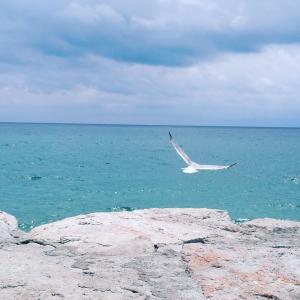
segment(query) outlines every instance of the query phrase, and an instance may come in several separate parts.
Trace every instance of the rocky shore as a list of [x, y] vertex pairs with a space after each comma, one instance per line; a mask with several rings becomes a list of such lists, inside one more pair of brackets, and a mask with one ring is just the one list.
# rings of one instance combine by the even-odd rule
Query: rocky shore
[[35, 228], [27, 234], [18, 229], [16, 218], [0, 211], [0, 299], [73, 299], [126, 299], [216, 299], [220, 300], [249, 299], [300, 299], [300, 223], [270, 219], [259, 219], [236, 225], [225, 211], [204, 209], [149, 209], [130, 212], [95, 213], [73, 217]]

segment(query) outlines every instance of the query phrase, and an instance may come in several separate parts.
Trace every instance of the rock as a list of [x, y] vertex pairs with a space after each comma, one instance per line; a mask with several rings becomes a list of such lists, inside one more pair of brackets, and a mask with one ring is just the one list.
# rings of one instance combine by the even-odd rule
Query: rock
[[300, 222], [260, 219], [238, 224], [233, 223], [225, 211], [205, 209], [148, 209], [142, 210], [81, 215], [34, 228], [30, 233], [17, 235], [13, 232], [18, 232], [15, 218], [4, 213], [0, 214], [0, 231], [3, 242], [0, 251], [0, 299], [164, 299], [299, 299], [300, 291]]
[[10, 239], [14, 237], [14, 234], [17, 234], [18, 230], [18, 225], [17, 221], [15, 217], [4, 212], [0, 211], [0, 243], [7, 240], [8, 239]]

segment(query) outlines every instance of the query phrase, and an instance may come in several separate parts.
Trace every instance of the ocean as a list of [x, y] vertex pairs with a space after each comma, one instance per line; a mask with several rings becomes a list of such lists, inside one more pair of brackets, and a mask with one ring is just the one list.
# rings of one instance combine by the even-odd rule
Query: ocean
[[[144, 208], [163, 207], [202, 207], [228, 210], [232, 219], [239, 220], [267, 217], [296, 220], [300, 220], [300, 129], [286, 128], [199, 127], [94, 125], [38, 124], [23, 124], [1, 123], [0, 131], [0, 209], [16, 216], [22, 229], [27, 230], [41, 224], [80, 214], [102, 211], [129, 210]], [[184, 174], [181, 169], [185, 164], [170, 145], [168, 138], [169, 129], [177, 141], [195, 162], [207, 164], [222, 164], [239, 163], [232, 168], [220, 171], [204, 171], [193, 174]]]

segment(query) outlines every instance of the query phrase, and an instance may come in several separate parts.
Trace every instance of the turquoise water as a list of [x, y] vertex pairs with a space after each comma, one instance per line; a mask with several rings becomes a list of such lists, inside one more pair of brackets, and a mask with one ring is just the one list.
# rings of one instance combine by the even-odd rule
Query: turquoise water
[[[300, 129], [193, 127], [116, 126], [75, 125], [8, 124], [0, 124], [0, 209], [16, 216], [20, 223], [21, 228], [27, 229], [40, 224], [83, 213], [121, 209], [160, 207], [202, 207], [227, 209], [233, 219], [244, 218], [271, 217], [300, 220]], [[184, 164], [171, 147], [168, 140], [168, 130], [171, 130], [177, 141], [194, 160], [200, 163], [223, 164], [238, 162], [237, 166], [228, 170], [187, 174], [180, 172]]]

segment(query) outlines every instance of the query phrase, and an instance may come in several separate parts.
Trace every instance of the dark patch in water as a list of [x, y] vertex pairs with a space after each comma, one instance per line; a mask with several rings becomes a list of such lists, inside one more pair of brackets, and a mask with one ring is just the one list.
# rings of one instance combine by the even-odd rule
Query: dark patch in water
[[32, 176], [31, 175], [30, 180], [35, 181], [40, 180], [43, 178], [40, 176]]

